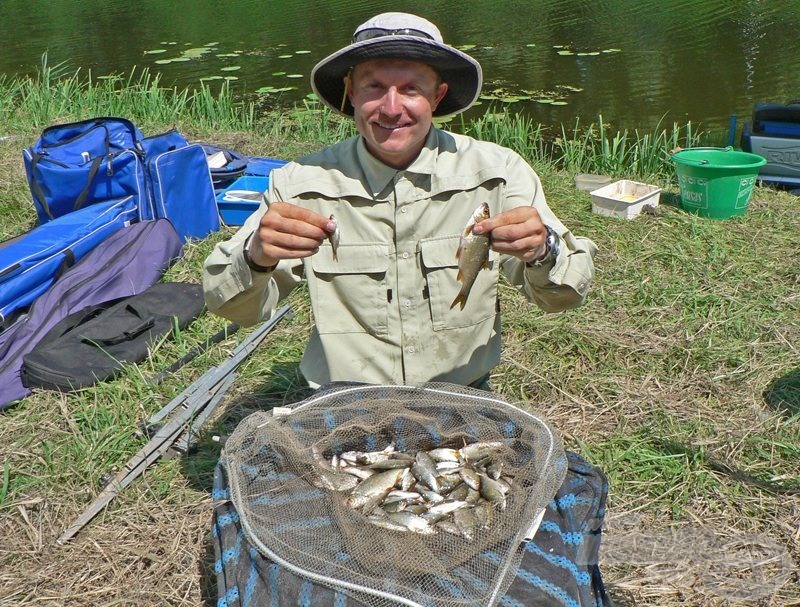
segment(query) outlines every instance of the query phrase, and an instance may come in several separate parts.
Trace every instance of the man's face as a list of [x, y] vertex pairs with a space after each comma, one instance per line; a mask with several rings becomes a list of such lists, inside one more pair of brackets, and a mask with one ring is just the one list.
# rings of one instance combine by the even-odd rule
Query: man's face
[[348, 97], [353, 107], [356, 127], [364, 138], [368, 149], [374, 156], [389, 166], [400, 169], [408, 167], [421, 151], [432, 123], [432, 113], [447, 91], [447, 83], [441, 83], [434, 69], [425, 64], [414, 61], [387, 59], [369, 61], [356, 65], [352, 72], [348, 89]]

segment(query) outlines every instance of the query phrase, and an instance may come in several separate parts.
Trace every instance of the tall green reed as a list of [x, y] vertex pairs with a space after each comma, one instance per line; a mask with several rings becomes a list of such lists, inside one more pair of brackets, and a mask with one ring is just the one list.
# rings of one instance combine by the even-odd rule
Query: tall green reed
[[662, 128], [660, 120], [653, 133], [642, 133], [637, 129], [631, 133], [627, 130], [613, 132], [600, 114], [598, 122], [581, 129], [579, 119], [570, 133], [562, 124], [561, 135], [554, 140], [552, 151], [554, 160], [559, 167], [570, 173], [597, 173], [620, 177], [663, 178], [671, 176], [674, 171], [671, 162], [671, 152], [677, 148], [694, 147], [704, 139], [703, 132], [695, 132], [690, 121], [683, 127], [674, 122], [671, 129]]

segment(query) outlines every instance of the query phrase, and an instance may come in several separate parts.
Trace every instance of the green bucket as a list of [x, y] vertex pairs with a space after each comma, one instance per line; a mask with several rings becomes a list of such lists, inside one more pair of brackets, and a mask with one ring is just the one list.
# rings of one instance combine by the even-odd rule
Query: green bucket
[[758, 175], [759, 168], [766, 163], [766, 159], [753, 153], [737, 151], [730, 148], [690, 148], [679, 151], [672, 155], [679, 182], [682, 206], [686, 211], [714, 219], [725, 219], [745, 213]]

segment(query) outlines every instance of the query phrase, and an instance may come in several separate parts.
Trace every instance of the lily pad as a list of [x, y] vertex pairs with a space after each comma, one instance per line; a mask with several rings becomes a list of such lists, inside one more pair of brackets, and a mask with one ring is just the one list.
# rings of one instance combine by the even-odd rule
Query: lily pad
[[167, 49], [152, 49], [154, 50], [149, 50], [144, 52], [144, 54], [159, 54], [167, 52]]
[[191, 48], [184, 51], [182, 55], [190, 59], [200, 57], [205, 54], [210, 53], [211, 49], [207, 47], [199, 47], [195, 48]]
[[301, 74], [287, 74], [286, 77], [289, 78], [303, 78], [303, 75]]
[[298, 55], [303, 54], [308, 54], [312, 51], [306, 50], [299, 50], [294, 52]]
[[241, 69], [241, 66], [226, 66], [221, 68], [221, 71], [229, 72], [232, 71], [237, 71]]
[[276, 71], [278, 72], [274, 72], [270, 75], [275, 76], [281, 76], [286, 75], [286, 72], [284, 71]]
[[285, 59], [291, 58], [294, 56], [291, 54], [285, 54], [283, 55], [279, 55], [278, 58]]

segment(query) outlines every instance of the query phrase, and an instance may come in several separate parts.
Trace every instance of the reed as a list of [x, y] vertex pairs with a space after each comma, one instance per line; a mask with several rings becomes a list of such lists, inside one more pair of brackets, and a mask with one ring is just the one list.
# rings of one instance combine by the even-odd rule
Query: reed
[[671, 154], [674, 149], [693, 147], [701, 144], [706, 138], [705, 134], [694, 130], [691, 121], [682, 126], [674, 122], [671, 129], [662, 128], [660, 120], [652, 133], [642, 133], [637, 129], [631, 133], [627, 130], [613, 132], [600, 114], [597, 124], [593, 123], [582, 129], [578, 120], [570, 132], [562, 124], [561, 135], [554, 141], [553, 154], [556, 164], [562, 169], [571, 173], [588, 173], [605, 174], [617, 177], [636, 177], [641, 179], [670, 177], [675, 171], [671, 161]]
[[[256, 100], [237, 98], [226, 81], [215, 89], [204, 82], [194, 90], [163, 87], [160, 75], [134, 68], [129, 74], [95, 78], [78, 70], [70, 73], [63, 64], [50, 65], [45, 54], [39, 73], [33, 77], [0, 81], [0, 114], [8, 125], [20, 130], [37, 130], [50, 124], [102, 115], [126, 115], [149, 132], [151, 126], [167, 124], [194, 133], [218, 131], [251, 132], [290, 147], [298, 155], [355, 135], [354, 125], [326, 108], [311, 96], [293, 107], [259, 111]], [[455, 130], [514, 149], [540, 170], [561, 170], [571, 173], [598, 173], [617, 177], [668, 178], [675, 172], [670, 159], [672, 150], [700, 145], [708, 136], [688, 122], [684, 125], [674, 123], [668, 130], [659, 122], [653, 132], [615, 131], [600, 115], [597, 122], [583, 127], [578, 120], [570, 130], [563, 124], [555, 137], [527, 115], [490, 107], [484, 114], [471, 121], [444, 121], [441, 128]]]

